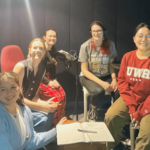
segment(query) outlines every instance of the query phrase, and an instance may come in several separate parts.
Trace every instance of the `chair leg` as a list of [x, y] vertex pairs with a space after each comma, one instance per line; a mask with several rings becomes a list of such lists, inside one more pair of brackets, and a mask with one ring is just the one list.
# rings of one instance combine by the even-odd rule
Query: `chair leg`
[[132, 121], [130, 124], [130, 134], [131, 146], [131, 150], [134, 150], [134, 143], [135, 141], [134, 140], [135, 136], [134, 138], [135, 133], [133, 128], [132, 130]]
[[114, 102], [114, 99], [111, 95], [111, 106]]
[[88, 95], [86, 91], [85, 92], [83, 88], [84, 93], [83, 91], [84, 95], [84, 121], [88, 122], [86, 121], [88, 121], [87, 116], [87, 107]]

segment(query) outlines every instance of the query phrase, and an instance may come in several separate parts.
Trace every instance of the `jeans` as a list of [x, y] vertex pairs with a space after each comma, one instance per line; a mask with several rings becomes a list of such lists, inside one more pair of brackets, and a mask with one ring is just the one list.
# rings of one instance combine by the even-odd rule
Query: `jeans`
[[42, 113], [38, 111], [34, 111], [32, 110], [33, 119], [34, 129], [36, 132], [44, 132], [48, 131], [52, 128], [52, 124], [55, 112], [47, 114], [47, 115]]

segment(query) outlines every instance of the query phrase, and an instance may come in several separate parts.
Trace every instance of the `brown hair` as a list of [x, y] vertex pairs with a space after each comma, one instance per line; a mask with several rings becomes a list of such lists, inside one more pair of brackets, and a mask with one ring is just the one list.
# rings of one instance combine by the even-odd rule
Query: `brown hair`
[[110, 45], [109, 40], [106, 36], [107, 31], [105, 26], [99, 21], [95, 21], [91, 23], [90, 28], [90, 32], [92, 27], [92, 26], [96, 24], [96, 25], [100, 26], [103, 30], [104, 41], [103, 39], [102, 43], [102, 47], [105, 49], [110, 51]]
[[[33, 39], [29, 45], [29, 49], [31, 49], [33, 43], [36, 41], [42, 42], [44, 47], [44, 50], [46, 50], [45, 42], [44, 39], [40, 38], [35, 38], [34, 41]], [[30, 58], [30, 51], [27, 56], [27, 58]]]
[[[19, 79], [17, 74], [11, 71], [9, 72], [4, 72], [0, 73], [0, 81], [1, 81], [9, 79], [13, 79], [18, 86], [19, 86]], [[17, 104], [24, 106], [23, 101], [23, 97], [22, 90], [20, 90], [20, 94], [18, 99], [17, 102], [16, 100]]]

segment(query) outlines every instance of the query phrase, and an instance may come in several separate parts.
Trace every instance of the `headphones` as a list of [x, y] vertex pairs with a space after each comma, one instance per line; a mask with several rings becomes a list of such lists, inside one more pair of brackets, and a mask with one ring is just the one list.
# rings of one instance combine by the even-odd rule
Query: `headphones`
[[99, 21], [96, 21], [92, 22], [89, 28], [89, 29], [91, 33], [91, 27], [95, 24], [99, 25], [103, 30], [104, 34], [104, 36], [107, 32], [106, 27]]

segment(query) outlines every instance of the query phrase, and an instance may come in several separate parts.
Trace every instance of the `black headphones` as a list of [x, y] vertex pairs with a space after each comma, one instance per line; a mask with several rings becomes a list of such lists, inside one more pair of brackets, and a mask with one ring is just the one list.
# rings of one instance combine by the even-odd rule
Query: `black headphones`
[[93, 24], [97, 24], [98, 25], [101, 27], [102, 27], [104, 34], [104, 36], [107, 32], [106, 27], [99, 21], [96, 21], [92, 22], [89, 28], [89, 29], [91, 33], [91, 28]]

